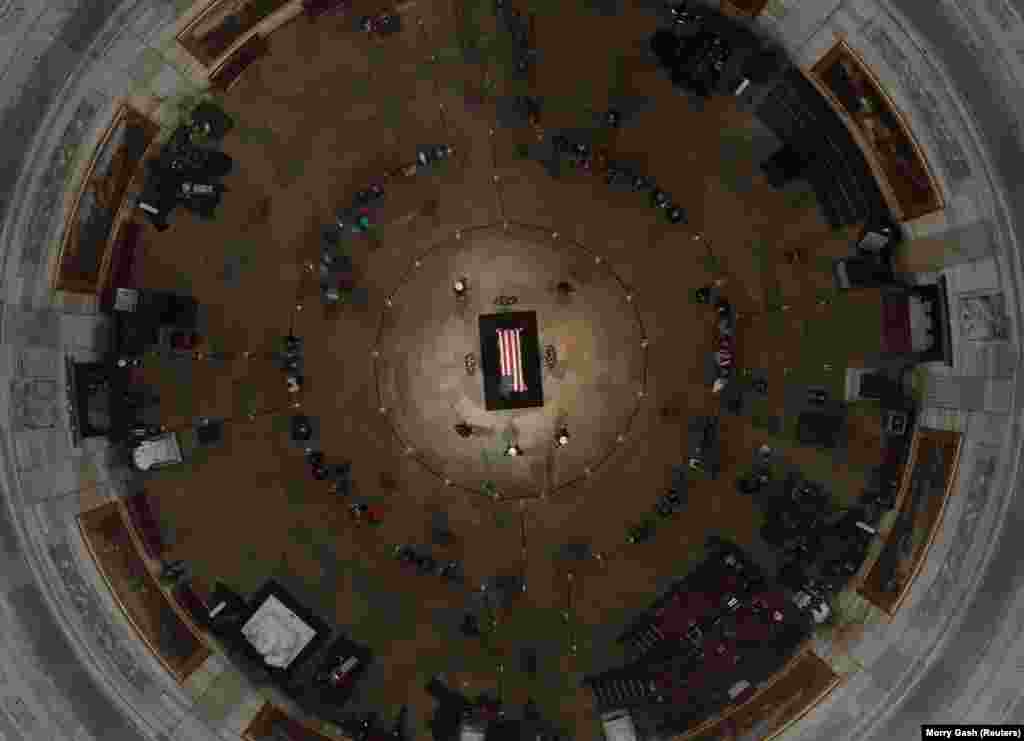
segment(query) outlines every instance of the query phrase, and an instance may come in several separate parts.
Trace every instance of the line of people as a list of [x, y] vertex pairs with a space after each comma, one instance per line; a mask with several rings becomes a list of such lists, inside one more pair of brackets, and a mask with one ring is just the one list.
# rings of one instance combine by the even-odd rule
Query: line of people
[[464, 569], [461, 561], [457, 559], [438, 560], [429, 552], [412, 545], [396, 545], [393, 551], [393, 555], [398, 562], [421, 576], [436, 576], [445, 581], [462, 585], [465, 579]]
[[626, 189], [632, 192], [647, 194], [651, 206], [663, 213], [667, 221], [671, 224], [686, 224], [690, 222], [686, 211], [673, 200], [669, 193], [658, 186], [653, 178], [638, 172], [627, 164], [615, 162], [609, 162], [604, 175], [605, 183], [611, 187], [621, 189]]
[[[659, 497], [655, 504], [654, 509], [655, 514], [665, 520], [673, 517], [684, 509], [688, 502], [688, 479], [686, 473], [686, 466], [672, 466], [671, 482], [667, 491]], [[656, 520], [648, 519], [640, 523], [632, 526], [627, 531], [627, 543], [636, 544], [646, 542], [652, 539], [656, 531]]]
[[[290, 421], [290, 435], [293, 442], [303, 446], [304, 456], [311, 478], [316, 481], [328, 482], [330, 493], [347, 498], [351, 493], [351, 461], [345, 461], [333, 464], [327, 463], [324, 452], [314, 446], [313, 440], [315, 433], [313, 419], [306, 414], [294, 414]], [[303, 367], [303, 339], [290, 332], [282, 340], [282, 348], [279, 357], [290, 395], [300, 394], [304, 384]], [[364, 514], [369, 521], [377, 519], [362, 511], [352, 509], [353, 518], [361, 518]], [[354, 508], [362, 505], [350, 505]]]
[[698, 288], [695, 295], [698, 304], [713, 304], [716, 311], [716, 348], [714, 354], [716, 372], [712, 388], [715, 393], [720, 393], [734, 377], [736, 372], [736, 311], [729, 301], [718, 293], [714, 285]]
[[531, 20], [523, 15], [519, 10], [514, 8], [505, 0], [495, 0], [495, 10], [500, 26], [511, 38], [513, 51], [512, 67], [514, 75], [518, 80], [527, 79], [537, 56], [537, 50], [533, 44]]

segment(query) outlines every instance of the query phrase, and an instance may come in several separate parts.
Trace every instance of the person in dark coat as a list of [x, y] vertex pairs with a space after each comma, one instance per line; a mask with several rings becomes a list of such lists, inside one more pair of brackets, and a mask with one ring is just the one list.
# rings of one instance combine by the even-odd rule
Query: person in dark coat
[[440, 676], [434, 676], [426, 686], [426, 691], [437, 700], [437, 705], [429, 724], [433, 738], [437, 741], [455, 741], [462, 721], [466, 712], [471, 709], [472, 705], [468, 698], [448, 687]]

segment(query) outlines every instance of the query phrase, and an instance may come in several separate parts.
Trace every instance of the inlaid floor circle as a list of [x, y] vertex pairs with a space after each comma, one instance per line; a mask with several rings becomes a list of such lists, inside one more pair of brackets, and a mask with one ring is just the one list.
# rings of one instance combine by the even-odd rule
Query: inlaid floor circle
[[[540, 227], [500, 224], [458, 233], [418, 257], [384, 309], [375, 355], [379, 400], [406, 452], [451, 485], [508, 498], [543, 497], [594, 472], [628, 436], [631, 421], [643, 398], [647, 354], [643, 326], [629, 291], [598, 254]], [[539, 337], [524, 337], [524, 342], [536, 342], [541, 361], [542, 407], [490, 411], [486, 409], [481, 342], [496, 342], [492, 334], [481, 338], [480, 316], [507, 312], [535, 312]], [[455, 296], [454, 282], [465, 277], [468, 289], [462, 299]], [[568, 445], [555, 445], [556, 432], [564, 427], [570, 432]], [[463, 422], [474, 428], [471, 437], [459, 436], [454, 426]], [[511, 443], [523, 452], [514, 457], [504, 454]], [[573, 287], [568, 296], [557, 288], [563, 281]], [[515, 304], [502, 305], [501, 297], [515, 297]]]

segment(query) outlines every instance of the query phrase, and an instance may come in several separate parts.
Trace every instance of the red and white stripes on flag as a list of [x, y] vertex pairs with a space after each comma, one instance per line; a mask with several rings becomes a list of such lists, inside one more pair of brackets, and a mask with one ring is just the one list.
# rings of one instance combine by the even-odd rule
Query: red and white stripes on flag
[[517, 392], [526, 392], [526, 386], [523, 373], [521, 349], [521, 329], [515, 329], [511, 330], [497, 329], [500, 358], [500, 370], [502, 377], [512, 377], [512, 391]]

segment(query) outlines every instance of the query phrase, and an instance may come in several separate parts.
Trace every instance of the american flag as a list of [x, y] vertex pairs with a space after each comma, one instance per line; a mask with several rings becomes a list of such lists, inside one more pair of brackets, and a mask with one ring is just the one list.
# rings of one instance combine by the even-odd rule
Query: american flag
[[523, 374], [521, 350], [521, 329], [507, 330], [497, 329], [500, 357], [500, 369], [502, 377], [512, 377], [512, 391], [517, 392], [526, 392], [526, 386]]

